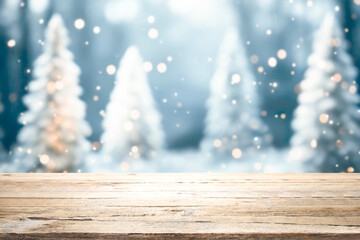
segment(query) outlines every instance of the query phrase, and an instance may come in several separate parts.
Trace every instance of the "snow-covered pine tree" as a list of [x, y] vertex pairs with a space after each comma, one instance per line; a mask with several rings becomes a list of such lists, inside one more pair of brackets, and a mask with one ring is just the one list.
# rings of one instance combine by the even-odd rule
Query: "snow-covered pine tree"
[[227, 159], [253, 156], [259, 150], [265, 147], [271, 141], [271, 137], [267, 133], [267, 128], [261, 119], [259, 105], [259, 100], [255, 78], [248, 63], [248, 59], [237, 29], [233, 26], [227, 32], [220, 48], [216, 69], [210, 85], [210, 96], [207, 102], [208, 113], [206, 118], [205, 137], [201, 144], [202, 150], [210, 154], [214, 157], [221, 157], [221, 159]]
[[66, 28], [60, 15], [55, 14], [50, 20], [46, 30], [44, 53], [35, 61], [34, 73], [35, 79], [28, 86], [28, 93], [23, 100], [29, 110], [19, 117], [19, 122], [24, 125], [18, 135], [19, 146], [15, 152], [16, 162], [24, 169], [29, 169], [33, 171], [59, 172], [76, 170], [83, 159], [85, 154], [89, 150], [90, 144], [85, 138], [91, 134], [91, 130], [88, 124], [84, 119], [85, 115], [85, 105], [79, 98], [82, 92], [79, 82], [80, 69], [73, 61], [73, 55], [67, 48], [69, 41]]
[[110, 101], [106, 109], [106, 115], [103, 122], [104, 132], [102, 139], [102, 152], [104, 156], [107, 156], [116, 161], [120, 161], [140, 158], [145, 159], [153, 158], [163, 147], [164, 139], [164, 135], [161, 125], [161, 117], [157, 109], [147, 78], [146, 74], [143, 69], [143, 61], [137, 48], [131, 45], [126, 51], [120, 63], [116, 78], [115, 87], [110, 97]]
[[294, 113], [294, 119], [292, 123], [294, 134], [291, 140], [291, 148], [289, 159], [296, 162], [304, 163], [305, 168], [310, 171], [321, 171], [325, 172], [354, 170], [360, 171], [360, 161], [358, 153], [360, 149], [360, 130], [359, 126], [360, 114], [358, 110], [359, 97], [357, 93], [357, 86], [355, 81], [357, 73], [357, 69], [354, 66], [351, 56], [346, 52], [347, 48], [347, 43], [343, 35], [343, 30], [338, 23], [334, 15], [328, 14], [325, 18], [320, 28], [315, 36], [313, 47], [313, 51], [308, 60], [309, 67], [305, 74], [305, 79], [300, 83], [301, 91], [298, 97], [299, 105]]

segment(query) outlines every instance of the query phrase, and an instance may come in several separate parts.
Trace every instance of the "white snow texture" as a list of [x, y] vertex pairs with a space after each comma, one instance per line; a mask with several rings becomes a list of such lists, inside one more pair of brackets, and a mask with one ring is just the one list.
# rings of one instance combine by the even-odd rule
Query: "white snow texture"
[[242, 151], [242, 156], [245, 157], [253, 156], [267, 146], [271, 141], [271, 137], [268, 133], [268, 129], [261, 119], [257, 91], [256, 80], [248, 63], [248, 59], [237, 29], [234, 27], [228, 30], [222, 43], [217, 62], [217, 67], [210, 84], [210, 96], [207, 102], [208, 113], [206, 119], [205, 137], [201, 145], [202, 150], [217, 158], [232, 158], [232, 153], [233, 149], [238, 148]]
[[127, 49], [120, 63], [116, 78], [115, 86], [111, 94], [109, 103], [106, 109], [106, 115], [103, 122], [104, 132], [102, 136], [102, 153], [104, 157], [111, 158], [114, 162], [133, 159], [149, 159], [155, 157], [163, 147], [164, 143], [164, 135], [161, 124], [161, 117], [156, 107], [148, 81], [146, 74], [143, 69], [143, 61], [137, 48], [133, 46]]
[[45, 49], [43, 54], [36, 60], [34, 72], [35, 79], [30, 82], [29, 87], [29, 93], [25, 96], [23, 100], [28, 110], [19, 118], [19, 122], [24, 125], [18, 135], [19, 146], [15, 151], [15, 163], [21, 166], [22, 169], [27, 168], [31, 171], [57, 172], [70, 171], [74, 171], [82, 161], [85, 155], [89, 150], [90, 144], [85, 138], [91, 134], [91, 129], [84, 119], [85, 115], [85, 105], [78, 97], [83, 93], [79, 83], [80, 68], [73, 62], [73, 55], [67, 48], [69, 41], [66, 28], [60, 15], [54, 15], [51, 19], [46, 30]]
[[360, 167], [359, 150], [360, 134], [359, 124], [360, 114], [357, 110], [357, 105], [359, 101], [356, 82], [357, 70], [354, 66], [351, 56], [346, 52], [347, 46], [347, 42], [343, 35], [343, 31], [335, 18], [332, 14], [328, 14], [324, 20], [314, 39], [313, 49], [313, 53], [308, 60], [309, 67], [305, 74], [305, 79], [300, 83], [301, 91], [298, 97], [299, 104], [294, 113], [294, 118], [292, 125], [295, 132], [291, 140], [291, 148], [289, 159], [294, 162], [299, 161], [305, 163], [307, 171], [321, 171], [325, 172], [340, 171], [346, 171], [348, 166], [356, 166]]

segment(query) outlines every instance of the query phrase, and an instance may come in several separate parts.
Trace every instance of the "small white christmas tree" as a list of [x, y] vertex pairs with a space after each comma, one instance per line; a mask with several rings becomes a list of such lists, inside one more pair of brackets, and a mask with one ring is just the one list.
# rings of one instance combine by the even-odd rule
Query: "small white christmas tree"
[[357, 93], [357, 86], [355, 81], [357, 73], [357, 69], [355, 68], [351, 57], [346, 51], [347, 47], [347, 43], [343, 35], [343, 31], [332, 14], [328, 14], [325, 18], [315, 37], [313, 47], [313, 53], [308, 60], [309, 67], [305, 75], [305, 79], [300, 83], [301, 91], [298, 97], [299, 105], [294, 113], [294, 118], [292, 125], [295, 132], [291, 140], [291, 149], [289, 159], [296, 162], [303, 163], [307, 170], [329, 172], [333, 171], [360, 170], [360, 161], [358, 153], [360, 149], [360, 130], [359, 126], [360, 114], [358, 110], [359, 97]]
[[24, 169], [30, 168], [33, 171], [59, 172], [76, 170], [90, 146], [86, 138], [91, 132], [89, 125], [84, 121], [85, 113], [85, 105], [79, 98], [82, 92], [79, 82], [80, 69], [73, 61], [73, 55], [67, 48], [69, 41], [66, 28], [60, 15], [54, 15], [49, 22], [46, 32], [45, 45], [44, 53], [36, 60], [34, 72], [35, 80], [31, 81], [28, 87], [29, 92], [23, 99], [28, 111], [21, 115], [19, 120], [24, 126], [20, 131], [18, 135], [19, 146], [15, 151], [15, 162], [21, 165], [20, 167]]
[[205, 136], [201, 146], [204, 151], [210, 153], [213, 157], [230, 158], [237, 158], [254, 155], [259, 150], [266, 146], [271, 139], [267, 134], [267, 128], [261, 120], [259, 107], [256, 82], [249, 65], [245, 50], [242, 45], [237, 28], [233, 27], [228, 30], [221, 46], [215, 73], [211, 81], [210, 97], [207, 102], [208, 112], [206, 119]]
[[122, 161], [126, 159], [139, 159], [137, 158], [147, 159], [155, 157], [157, 152], [162, 149], [164, 141], [164, 135], [161, 125], [161, 117], [158, 111], [149, 86], [146, 74], [143, 69], [143, 62], [138, 50], [136, 47], [132, 46], [127, 49], [120, 63], [116, 78], [115, 87], [110, 97], [110, 101], [106, 110], [106, 115], [103, 123], [104, 131], [102, 138], [102, 151], [105, 156], [109, 156], [113, 160], [118, 161]]

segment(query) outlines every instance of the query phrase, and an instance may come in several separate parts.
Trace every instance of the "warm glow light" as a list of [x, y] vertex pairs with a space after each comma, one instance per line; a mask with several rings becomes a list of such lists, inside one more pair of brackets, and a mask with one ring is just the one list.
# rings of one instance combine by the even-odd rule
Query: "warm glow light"
[[323, 113], [321, 114], [320, 114], [319, 118], [320, 122], [324, 124], [328, 122], [329, 118], [329, 115], [324, 113]]
[[262, 164], [260, 163], [255, 163], [254, 165], [254, 169], [257, 170], [261, 170], [262, 166]]
[[137, 153], [139, 150], [138, 146], [133, 146], [132, 145], [131, 150], [133, 153]]
[[51, 82], [48, 82], [47, 87], [47, 91], [50, 95], [51, 94], [55, 93], [56, 89], [56, 83], [54, 81], [49, 81]]
[[283, 60], [284, 59], [287, 57], [287, 53], [284, 49], [280, 49], [277, 53], [278, 58]]
[[[53, 101], [49, 101], [48, 104], [49, 107], [51, 108], [55, 107], [55, 102]], [[42, 103], [41, 102], [41, 104], [42, 104]]]
[[152, 71], [153, 67], [152, 63], [148, 61], [146, 63], [145, 61], [143, 65], [143, 69], [145, 72], [149, 72]]
[[310, 143], [310, 145], [312, 148], [316, 148], [318, 143], [317, 144], [317, 140], [316, 139], [312, 139]]
[[338, 139], [335, 144], [337, 148], [338, 146], [339, 148], [342, 147], [343, 144], [341, 140], [339, 139]]
[[11, 47], [15, 47], [16, 43], [16, 41], [12, 39], [7, 42], [8, 47], [13, 48]]
[[98, 26], [96, 26], [93, 28], [93, 32], [96, 34], [99, 34], [101, 30], [102, 29]]
[[356, 86], [352, 86], [349, 88], [349, 92], [352, 94], [356, 94], [357, 90]]
[[238, 84], [240, 82], [241, 78], [239, 74], [233, 74], [231, 80], [231, 85]]
[[147, 22], [151, 24], [155, 22], [155, 17], [153, 16], [148, 16], [147, 20], [149, 21]]
[[92, 150], [95, 151], [99, 149], [101, 145], [99, 142], [93, 142], [92, 145]]
[[159, 73], [163, 73], [166, 72], [167, 68], [166, 64], [164, 63], [160, 63], [157, 65], [157, 69]]
[[156, 39], [158, 36], [158, 30], [154, 28], [152, 28], [148, 31], [148, 35], [150, 39]]
[[124, 124], [124, 129], [127, 131], [132, 131], [134, 126], [133, 122], [131, 121], [126, 121]]
[[131, 119], [136, 120], [138, 120], [140, 117], [140, 112], [137, 110], [135, 109], [131, 111], [130, 114]]
[[62, 122], [62, 118], [60, 116], [56, 115], [55, 115], [53, 119], [55, 124], [60, 125]]
[[239, 148], [235, 148], [232, 150], [232, 154], [233, 158], [237, 159], [241, 158], [242, 154], [242, 152]]
[[341, 88], [346, 89], [348, 87], [348, 83], [346, 82], [342, 82], [341, 84]]
[[272, 57], [268, 59], [268, 65], [271, 67], [276, 67], [277, 63], [277, 62], [276, 58]]
[[48, 155], [44, 154], [42, 155], [40, 155], [39, 158], [41, 163], [45, 165], [49, 162], [50, 159]]
[[218, 139], [216, 139], [213, 144], [215, 148], [216, 147], [217, 148], [221, 146], [222, 144], [220, 140]]
[[109, 64], [106, 68], [106, 72], [110, 75], [114, 75], [116, 71], [116, 67], [115, 66], [111, 64], [110, 66]]
[[333, 79], [335, 82], [339, 82], [343, 79], [342, 78], [341, 74], [337, 73], [333, 75]]
[[80, 19], [76, 19], [74, 23], [75, 28], [81, 30], [79, 29], [83, 29], [85, 26], [85, 22], [84, 20], [79, 18]]
[[106, 115], [105, 111], [103, 110], [102, 110], [99, 112], [100, 116], [105, 117]]
[[55, 84], [55, 86], [56, 90], [60, 90], [63, 89], [64, 85], [63, 81], [57, 81]]

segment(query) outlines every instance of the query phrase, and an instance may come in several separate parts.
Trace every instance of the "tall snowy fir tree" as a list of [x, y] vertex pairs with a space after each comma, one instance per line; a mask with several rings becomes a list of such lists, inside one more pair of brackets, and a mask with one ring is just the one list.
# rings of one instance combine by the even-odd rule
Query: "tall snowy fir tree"
[[228, 30], [220, 48], [216, 69], [210, 85], [210, 96], [207, 102], [208, 113], [206, 119], [205, 136], [201, 146], [204, 151], [211, 154], [214, 157], [221, 157], [221, 159], [226, 159], [246, 157], [252, 156], [268, 145], [271, 140], [267, 132], [267, 128], [261, 120], [259, 105], [259, 98], [257, 92], [256, 80], [248, 63], [248, 59], [237, 29], [234, 27]]
[[300, 83], [301, 91], [298, 97], [299, 105], [294, 113], [294, 118], [292, 125], [295, 132], [291, 140], [291, 149], [289, 157], [292, 161], [303, 163], [306, 169], [304, 170], [313, 171], [331, 172], [334, 171], [360, 171], [360, 159], [358, 153], [360, 149], [360, 130], [359, 125], [360, 121], [360, 113], [357, 106], [359, 102], [359, 97], [357, 93], [357, 85], [355, 81], [357, 74], [357, 70], [354, 66], [351, 56], [347, 52], [347, 43], [344, 37], [343, 30], [338, 23], [334, 15], [328, 14], [325, 18], [320, 28], [315, 36], [313, 47], [313, 53], [308, 60], [309, 67], [305, 75], [305, 79]]
[[146, 74], [143, 69], [143, 61], [137, 48], [133, 46], [127, 49], [120, 63], [116, 78], [115, 87], [110, 97], [110, 101], [106, 110], [106, 115], [103, 122], [104, 132], [102, 139], [103, 146], [102, 151], [104, 155], [109, 157], [115, 161], [121, 161], [141, 158], [146, 159], [153, 158], [162, 149], [164, 142], [164, 135], [161, 125], [161, 117], [157, 109], [147, 78]]
[[49, 22], [46, 32], [44, 53], [35, 61], [34, 74], [35, 80], [31, 81], [28, 87], [29, 92], [23, 99], [28, 111], [21, 115], [19, 119], [20, 123], [24, 125], [18, 135], [19, 146], [15, 152], [15, 160], [24, 169], [28, 168], [32, 171], [56, 172], [71, 171], [75, 171], [83, 159], [90, 146], [89, 142], [85, 138], [91, 134], [91, 129], [84, 119], [85, 115], [85, 104], [78, 98], [82, 93], [82, 89], [79, 85], [80, 68], [73, 62], [73, 55], [67, 48], [69, 41], [66, 28], [60, 15], [54, 15]]

